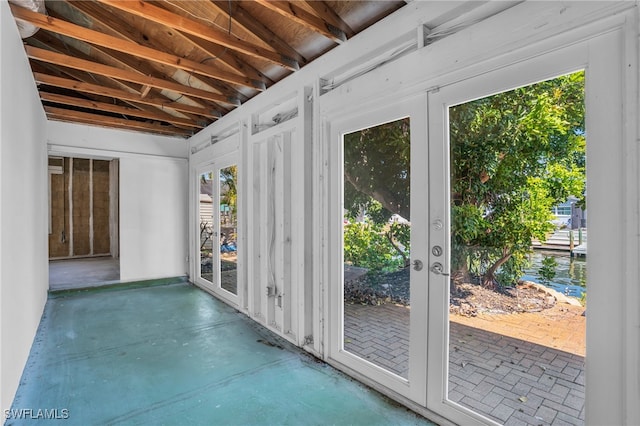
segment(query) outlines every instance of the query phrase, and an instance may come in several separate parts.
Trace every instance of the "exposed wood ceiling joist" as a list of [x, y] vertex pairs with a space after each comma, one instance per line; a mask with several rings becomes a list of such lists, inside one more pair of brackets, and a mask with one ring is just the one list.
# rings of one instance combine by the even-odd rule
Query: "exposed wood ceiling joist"
[[40, 73], [34, 73], [34, 78], [37, 83], [63, 88], [80, 92], [88, 93], [136, 102], [156, 106], [162, 109], [173, 109], [178, 111], [182, 111], [215, 119], [219, 118], [219, 113], [214, 110], [208, 110], [204, 108], [191, 106], [177, 102], [168, 102], [166, 99], [147, 96], [144, 97], [121, 90], [111, 89], [104, 86], [77, 81]]
[[132, 120], [128, 120], [123, 118], [109, 117], [102, 115], [83, 112], [55, 107], [45, 106], [45, 111], [49, 117], [62, 121], [68, 121], [79, 122], [106, 127], [115, 127], [123, 129], [135, 129], [152, 131], [156, 133], [187, 136], [191, 133], [187, 130], [176, 127], [166, 126], [159, 124]]
[[9, 2], [15, 18], [31, 23], [41, 30], [25, 40], [25, 53], [29, 59], [48, 119], [183, 137], [188, 137], [314, 59], [405, 4], [403, 0], [342, 0], [334, 1], [312, 0], [280, 1], [258, 0], [45, 0], [47, 14], [38, 13]]
[[255, 82], [232, 73], [225, 73], [206, 65], [160, 51], [149, 48], [115, 37], [84, 28], [80, 26], [31, 11], [11, 4], [11, 8], [14, 16], [44, 29], [89, 43], [94, 44], [163, 64], [182, 69], [188, 72], [194, 72], [210, 77], [251, 87], [255, 86]]
[[171, 81], [146, 76], [130, 71], [77, 58], [67, 55], [61, 54], [31, 46], [25, 46], [26, 53], [29, 58], [62, 66], [76, 69], [90, 73], [97, 74], [146, 86], [169, 90], [179, 94], [183, 94], [211, 101], [233, 105], [240, 105], [239, 101], [207, 91], [195, 88], [187, 87]]
[[43, 101], [89, 109], [100, 111], [106, 111], [127, 116], [131, 116], [150, 119], [156, 121], [162, 121], [180, 126], [184, 126], [190, 128], [203, 128], [206, 122], [195, 123], [189, 120], [171, 116], [170, 114], [152, 113], [134, 108], [121, 106], [83, 99], [75, 97], [45, 92], [41, 92], [40, 97]]
[[254, 57], [270, 61], [278, 65], [295, 71], [299, 69], [299, 64], [291, 58], [284, 57], [274, 52], [236, 38], [216, 28], [202, 24], [200, 22], [179, 16], [146, 2], [114, 0], [99, 0], [100, 2], [122, 10], [170, 27], [204, 39], [241, 53]]
[[254, 1], [271, 10], [304, 26], [309, 29], [318, 33], [338, 43], [342, 43], [346, 40], [346, 36], [341, 29], [308, 12], [304, 9], [291, 2], [287, 1], [261, 0], [254, 0]]

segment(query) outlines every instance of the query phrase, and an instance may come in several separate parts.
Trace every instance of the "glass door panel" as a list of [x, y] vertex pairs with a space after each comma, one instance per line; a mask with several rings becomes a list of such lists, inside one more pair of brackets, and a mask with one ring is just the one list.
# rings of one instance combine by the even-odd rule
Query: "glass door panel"
[[[573, 255], [572, 234], [585, 232], [586, 218], [584, 213], [586, 149], [584, 118], [584, 72], [579, 72], [449, 108], [450, 158], [451, 274], [450, 298], [448, 398], [499, 423], [514, 421], [553, 423], [556, 419], [573, 424], [584, 424], [584, 382], [586, 318], [580, 300], [585, 292], [570, 296], [567, 285], [564, 299], [556, 295], [558, 264]], [[559, 205], [567, 204], [581, 220], [570, 223], [552, 213]], [[543, 258], [537, 271], [525, 277], [533, 251]]]
[[584, 88], [585, 73], [581, 71], [467, 102], [446, 102], [465, 95], [464, 84], [433, 95], [433, 134], [442, 129], [446, 132], [442, 146], [433, 146], [431, 162], [443, 160], [441, 169], [445, 182], [441, 187], [432, 186], [431, 213], [444, 231], [433, 229], [432, 244], [448, 247], [443, 269], [431, 273], [434, 307], [441, 310], [445, 324], [431, 323], [432, 336], [443, 332], [443, 352], [433, 351], [438, 365], [433, 367], [434, 376], [444, 373], [443, 389], [434, 391], [434, 408], [460, 423], [584, 424], [585, 415], [586, 281], [578, 277], [571, 282], [571, 270], [586, 266], [586, 259], [572, 260], [572, 256], [586, 255], [586, 146]]
[[344, 350], [405, 379], [409, 379], [409, 350], [411, 297], [409, 264], [411, 227], [410, 216], [410, 121], [409, 117], [343, 135], [343, 165], [344, 175], [343, 198], [344, 216], [343, 220], [344, 274]]
[[238, 249], [237, 229], [238, 225], [237, 218], [237, 166], [233, 165], [219, 169], [218, 190], [218, 211], [219, 215], [218, 226], [220, 236], [218, 258], [218, 265], [220, 273], [220, 288], [235, 295], [238, 295], [237, 270], [238, 261], [237, 257]]
[[420, 94], [409, 98], [387, 100], [383, 108], [359, 111], [357, 115], [341, 117], [331, 122], [331, 133], [336, 149], [331, 151], [332, 174], [331, 181], [330, 236], [335, 245], [330, 251], [332, 282], [330, 290], [330, 358], [421, 405], [426, 403], [427, 310], [428, 270], [423, 264], [427, 257], [427, 189], [426, 96]]
[[214, 235], [213, 198], [214, 191], [213, 172], [208, 171], [199, 174], [198, 178], [199, 186], [198, 216], [199, 224], [199, 241], [198, 239], [200, 260], [199, 271], [200, 278], [210, 283], [213, 283], [214, 260], [213, 255], [214, 247], [217, 251], [217, 244]]

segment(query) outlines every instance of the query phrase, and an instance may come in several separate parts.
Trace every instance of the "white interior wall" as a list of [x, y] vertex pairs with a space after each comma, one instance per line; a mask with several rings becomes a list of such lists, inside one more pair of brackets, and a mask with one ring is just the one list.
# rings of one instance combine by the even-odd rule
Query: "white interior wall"
[[121, 157], [120, 162], [120, 264], [122, 281], [130, 281], [186, 275], [188, 270], [187, 225], [188, 221], [187, 208], [187, 160], [178, 159], [137, 158]]
[[57, 121], [48, 121], [47, 126], [47, 140], [52, 149], [57, 149], [57, 145], [70, 152], [73, 147], [80, 154], [100, 151], [103, 155], [107, 155], [111, 152], [113, 157], [129, 154], [139, 154], [160, 157], [188, 158], [188, 144], [186, 139], [104, 128], [79, 124], [66, 123]]
[[[308, 87], [314, 88], [309, 99], [313, 109], [313, 133], [294, 142], [313, 147], [313, 156], [306, 157], [302, 151], [291, 158], [291, 164], [302, 165], [301, 169], [291, 169], [290, 203], [310, 213], [303, 223], [305, 232], [311, 228], [312, 238], [292, 242], [291, 251], [302, 252], [310, 247], [313, 254], [310, 262], [293, 265], [292, 274], [302, 278], [294, 281], [292, 291], [302, 295], [292, 309], [301, 309], [296, 313], [313, 323], [313, 344], [304, 347], [326, 358], [327, 325], [327, 295], [332, 286], [327, 269], [327, 258], [333, 248], [325, 217], [326, 202], [327, 152], [325, 117], [329, 113], [333, 116], [359, 108], [358, 102], [376, 104], [382, 94], [406, 94], [429, 89], [429, 82], [442, 85], [485, 73], [525, 58], [527, 53], [518, 52], [543, 41], [552, 49], [573, 41], [563, 36], [570, 31], [578, 31], [588, 38], [588, 23], [618, 21], [622, 9], [635, 8], [635, 3], [588, 2], [538, 3], [538, 9], [548, 6], [548, 13], [538, 13], [535, 20], [529, 18], [530, 4], [520, 5], [493, 19], [473, 25], [466, 30], [374, 70], [365, 85], [355, 79], [326, 94], [321, 94], [322, 78], [348, 74], [349, 69], [376, 54], [393, 50], [389, 46], [406, 39], [406, 35], [419, 34], [421, 25], [430, 22], [433, 8], [454, 7], [441, 3], [412, 2], [399, 11], [253, 99], [190, 139], [191, 147], [196, 149], [238, 122], [244, 127], [242, 142], [245, 153], [243, 168], [252, 176], [268, 177], [270, 173], [282, 173], [276, 167], [272, 170], [262, 169], [270, 154], [261, 148], [253, 126], [257, 118]], [[640, 414], [636, 401], [640, 400], [640, 375], [637, 364], [640, 340], [638, 312], [639, 295], [638, 286], [638, 200], [637, 152], [632, 149], [637, 130], [632, 124], [623, 129], [627, 139], [617, 141], [628, 148], [624, 169], [626, 183], [624, 212], [625, 224], [633, 236], [625, 240], [626, 258], [620, 262], [625, 268], [625, 279], [617, 298], [621, 314], [607, 319], [607, 328], [615, 337], [607, 341], [622, 342], [616, 348], [622, 362], [604, 366], [616, 377], [625, 377], [624, 381], [605, 379], [606, 383], [590, 383], [591, 419], [603, 419], [615, 412], [615, 419], [622, 424], [639, 424]], [[261, 300], [265, 280], [252, 278], [251, 270], [269, 271], [263, 257], [268, 247], [251, 246], [254, 242], [263, 243], [259, 233], [269, 229], [267, 210], [260, 208], [269, 197], [268, 183], [249, 180], [243, 187], [249, 200], [246, 222], [248, 229], [248, 295], [255, 294], [254, 304], [250, 299], [247, 313], [262, 323], [272, 314], [270, 306]], [[637, 122], [638, 80], [637, 23], [625, 26], [628, 36], [620, 46], [626, 54], [625, 108], [629, 123]], [[305, 209], [309, 204], [309, 189], [298, 192], [310, 179], [313, 186], [311, 211]], [[276, 234], [275, 247], [291, 244], [285, 234]], [[264, 131], [263, 140], [278, 136], [278, 129]], [[276, 321], [268, 326], [285, 337], [287, 332], [278, 329]], [[306, 290], [305, 274], [310, 274], [313, 286]], [[313, 296], [312, 307], [304, 305], [310, 292]], [[630, 21], [637, 19], [637, 10], [627, 16]], [[622, 402], [607, 407], [607, 401], [617, 400]], [[398, 28], [406, 29], [406, 34], [398, 34]], [[607, 397], [598, 399], [598, 392]], [[294, 130], [302, 130], [301, 123]], [[310, 178], [302, 171], [311, 172]]]
[[48, 283], [47, 250], [47, 203], [46, 120], [16, 26], [6, 1], [0, 1], [0, 241], [0, 405], [2, 409], [9, 408], [14, 396], [36, 332], [47, 296]]
[[119, 158], [119, 213], [120, 281], [131, 281], [181, 276], [186, 275], [188, 270], [187, 227], [187, 147], [187, 143], [184, 139], [57, 122], [48, 122], [47, 137], [49, 144], [49, 154], [54, 155], [108, 159]]

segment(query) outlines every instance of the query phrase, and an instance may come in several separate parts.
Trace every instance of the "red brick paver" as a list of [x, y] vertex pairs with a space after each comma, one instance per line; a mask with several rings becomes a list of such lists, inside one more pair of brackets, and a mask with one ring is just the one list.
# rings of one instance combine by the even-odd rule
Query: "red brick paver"
[[[536, 313], [501, 315], [484, 315], [474, 318], [452, 316], [450, 324], [449, 369], [448, 395], [451, 400], [506, 425], [582, 425], [584, 421], [584, 320], [579, 309], [559, 305], [544, 315]], [[407, 378], [408, 350], [409, 308], [389, 303], [377, 306], [345, 305], [345, 350]]]

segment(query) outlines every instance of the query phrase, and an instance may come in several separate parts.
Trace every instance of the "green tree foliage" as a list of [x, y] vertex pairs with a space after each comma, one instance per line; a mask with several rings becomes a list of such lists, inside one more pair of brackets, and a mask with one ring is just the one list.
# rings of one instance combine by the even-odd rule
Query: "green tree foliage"
[[237, 215], [237, 166], [233, 165], [220, 170], [220, 178], [221, 192], [220, 203], [229, 206], [232, 215]]
[[382, 214], [386, 215], [386, 219], [382, 216], [375, 221], [380, 222], [388, 219], [394, 212], [406, 219], [410, 220], [409, 202], [410, 157], [409, 118], [384, 124], [348, 134], [344, 138], [344, 146], [345, 208], [356, 215], [362, 208], [369, 208], [372, 200], [379, 202], [383, 208]]
[[389, 271], [408, 264], [409, 260], [410, 228], [407, 223], [390, 223], [389, 219], [395, 213], [409, 220], [409, 184], [410, 172], [409, 165], [410, 143], [408, 118], [369, 128], [346, 135], [344, 139], [344, 205], [350, 223], [345, 226], [344, 241], [344, 255], [345, 261], [357, 266], [365, 267], [373, 271]]
[[[521, 276], [533, 237], [543, 241], [552, 228], [551, 207], [565, 201], [571, 195], [582, 196], [581, 204], [585, 206], [584, 72], [572, 74], [452, 107], [449, 112], [451, 156], [452, 228], [452, 270], [456, 275], [480, 277], [486, 287], [512, 284]], [[382, 224], [395, 212], [409, 221], [409, 186], [410, 168], [409, 119], [404, 119], [346, 135], [344, 144], [345, 208], [353, 218], [363, 211], [373, 211], [368, 217], [372, 223]], [[398, 228], [391, 232], [391, 240], [398, 243], [400, 233]], [[375, 211], [374, 200], [383, 208]]]
[[345, 261], [353, 265], [369, 269], [372, 272], [387, 272], [397, 269], [403, 265], [395, 249], [390, 243], [388, 237], [388, 231], [384, 229], [384, 225], [375, 223], [371, 221], [355, 222], [345, 225], [344, 236], [344, 257]]
[[545, 256], [542, 261], [542, 264], [538, 271], [539, 278], [542, 283], [549, 283], [555, 277], [558, 264], [554, 257]]
[[581, 72], [463, 104], [450, 108], [451, 174], [452, 206], [452, 267], [460, 273], [482, 276], [483, 285], [494, 288], [496, 284], [511, 284], [521, 276], [532, 239], [544, 240], [552, 228], [550, 207], [566, 200], [569, 195], [583, 195], [585, 180], [584, 95], [584, 74]]

